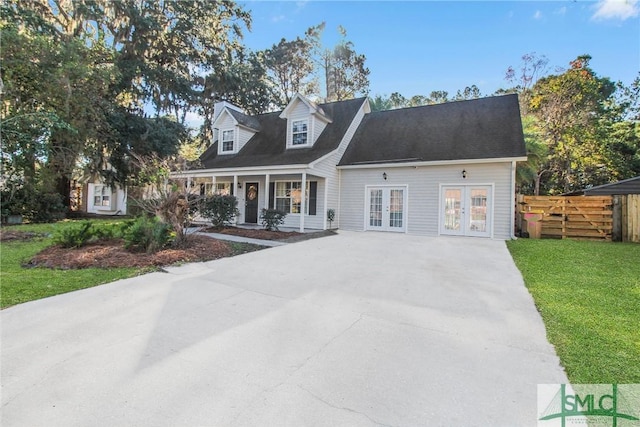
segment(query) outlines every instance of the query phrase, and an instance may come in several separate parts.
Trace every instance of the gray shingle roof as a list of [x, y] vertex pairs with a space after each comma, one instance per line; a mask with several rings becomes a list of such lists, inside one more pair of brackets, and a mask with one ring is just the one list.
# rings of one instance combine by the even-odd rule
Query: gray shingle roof
[[[322, 104], [318, 105], [332, 121], [325, 128], [313, 146], [309, 148], [286, 149], [286, 119], [279, 118], [280, 112], [269, 113], [250, 117], [254, 122], [248, 127], [255, 128], [256, 123], [260, 129], [237, 154], [225, 155], [218, 155], [218, 142], [213, 143], [199, 158], [206, 169], [285, 165], [296, 164], [307, 164], [323, 156], [336, 149], [361, 106], [365, 102], [365, 98], [358, 99]], [[234, 113], [236, 120], [240, 121]]]
[[601, 195], [617, 195], [636, 194], [640, 194], [640, 176], [630, 178], [616, 182], [593, 187], [573, 192], [567, 194]]
[[464, 101], [370, 113], [365, 116], [339, 164], [344, 165], [391, 162], [429, 161], [502, 158], [526, 156], [522, 126], [517, 95], [505, 95]]
[[228, 111], [235, 119], [238, 123], [244, 126], [252, 129], [258, 131], [260, 130], [260, 124], [259, 120], [255, 117], [247, 115], [233, 109], [229, 108]]

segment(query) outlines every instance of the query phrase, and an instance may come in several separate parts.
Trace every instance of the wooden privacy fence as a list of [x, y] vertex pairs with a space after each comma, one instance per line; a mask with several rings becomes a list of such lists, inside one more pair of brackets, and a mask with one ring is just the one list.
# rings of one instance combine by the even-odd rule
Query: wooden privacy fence
[[519, 219], [521, 230], [525, 229], [525, 224], [522, 218], [525, 214], [537, 213], [541, 214], [541, 237], [556, 238], [579, 238], [611, 240], [613, 227], [613, 196], [528, 196], [518, 195], [518, 201]]
[[640, 242], [640, 194], [629, 194], [627, 195], [617, 195], [613, 196], [613, 240], [636, 242]]

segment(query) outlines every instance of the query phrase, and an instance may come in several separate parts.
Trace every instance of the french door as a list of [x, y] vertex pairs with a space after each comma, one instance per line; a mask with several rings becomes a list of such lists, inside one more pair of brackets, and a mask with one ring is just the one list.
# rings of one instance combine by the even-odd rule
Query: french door
[[461, 186], [442, 186], [441, 191], [441, 199], [440, 234], [457, 235], [487, 237], [491, 237], [491, 225], [492, 187], [485, 185], [465, 185]]
[[367, 194], [365, 224], [365, 230], [391, 231], [402, 232], [406, 231], [406, 205], [407, 191], [406, 187], [367, 187]]

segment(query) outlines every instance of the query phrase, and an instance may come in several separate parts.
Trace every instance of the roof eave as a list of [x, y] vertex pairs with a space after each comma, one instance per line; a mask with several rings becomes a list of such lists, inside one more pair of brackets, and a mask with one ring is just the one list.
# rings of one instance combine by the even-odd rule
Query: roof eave
[[337, 169], [367, 169], [380, 168], [409, 167], [439, 166], [444, 165], [476, 164], [481, 163], [498, 163], [518, 161], [527, 161], [527, 156], [518, 156], [516, 157], [488, 158], [480, 159], [467, 159], [445, 160], [425, 161], [408, 159], [402, 159], [399, 161], [379, 161], [367, 163], [344, 165], [338, 165]]

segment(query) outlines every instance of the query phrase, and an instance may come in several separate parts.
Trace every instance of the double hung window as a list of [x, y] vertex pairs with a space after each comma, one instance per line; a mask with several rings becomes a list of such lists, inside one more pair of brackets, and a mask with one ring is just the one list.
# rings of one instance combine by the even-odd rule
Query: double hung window
[[308, 124], [306, 120], [299, 120], [297, 121], [293, 121], [292, 126], [292, 145], [296, 146], [297, 145], [306, 145], [308, 140], [307, 130]]
[[222, 133], [221, 143], [222, 147], [222, 152], [230, 152], [234, 151], [234, 131], [232, 130], [223, 130]]

